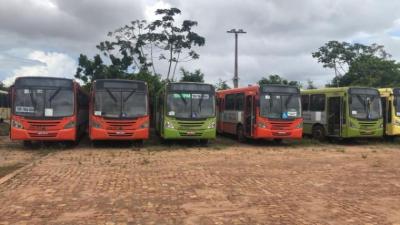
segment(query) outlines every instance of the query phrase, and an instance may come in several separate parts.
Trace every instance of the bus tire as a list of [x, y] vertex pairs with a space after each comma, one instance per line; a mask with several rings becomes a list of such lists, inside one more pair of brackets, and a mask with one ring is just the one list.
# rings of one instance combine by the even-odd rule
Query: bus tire
[[242, 143], [246, 141], [246, 138], [244, 134], [244, 130], [242, 125], [238, 125], [237, 128], [236, 134], [237, 136], [237, 140]]
[[312, 132], [312, 137], [317, 140], [322, 141], [324, 141], [326, 139], [324, 127], [320, 125], [315, 125], [314, 127], [313, 125]]

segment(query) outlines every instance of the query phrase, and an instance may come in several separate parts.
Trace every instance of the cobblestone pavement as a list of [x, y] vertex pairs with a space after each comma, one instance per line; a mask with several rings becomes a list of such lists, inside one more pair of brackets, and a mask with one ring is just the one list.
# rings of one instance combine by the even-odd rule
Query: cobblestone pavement
[[216, 147], [202, 148], [167, 147], [163, 151], [151, 149], [136, 151], [128, 149], [97, 149], [81, 147], [70, 150], [58, 151], [38, 161], [32, 166], [0, 186], [0, 224], [197, 224], [376, 224], [400, 224], [400, 151], [397, 147], [377, 146], [366, 146], [356, 147], [329, 145], [302, 147], [289, 146], [283, 147], [270, 147], [242, 145], [223, 148]]

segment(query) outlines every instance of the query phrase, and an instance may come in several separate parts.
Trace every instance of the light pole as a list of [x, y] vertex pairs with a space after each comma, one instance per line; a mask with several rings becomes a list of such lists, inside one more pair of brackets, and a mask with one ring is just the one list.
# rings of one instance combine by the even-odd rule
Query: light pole
[[237, 88], [238, 86], [238, 79], [239, 81], [238, 74], [238, 34], [246, 33], [248, 33], [242, 30], [244, 29], [237, 29], [239, 30], [233, 29], [230, 30], [226, 32], [229, 33], [234, 33], [235, 35], [235, 56], [234, 73], [234, 79], [233, 77], [234, 88]]

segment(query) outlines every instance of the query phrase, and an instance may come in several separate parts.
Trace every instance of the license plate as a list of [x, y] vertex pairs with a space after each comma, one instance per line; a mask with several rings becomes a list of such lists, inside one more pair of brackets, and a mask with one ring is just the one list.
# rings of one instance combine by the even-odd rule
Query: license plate
[[45, 135], [49, 133], [44, 131], [40, 131], [39, 130], [38, 135]]
[[192, 131], [188, 131], [187, 134], [190, 135], [194, 135], [196, 133]]
[[123, 131], [117, 131], [116, 134], [121, 135], [126, 133]]

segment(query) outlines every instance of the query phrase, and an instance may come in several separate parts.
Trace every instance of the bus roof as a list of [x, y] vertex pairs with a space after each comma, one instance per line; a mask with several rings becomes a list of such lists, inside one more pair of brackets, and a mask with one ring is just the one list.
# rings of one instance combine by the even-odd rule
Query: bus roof
[[[42, 87], [43, 86], [66, 86], [71, 87], [73, 86], [74, 80], [69, 78], [56, 77], [46, 76], [25, 76], [21, 77], [17, 77], [15, 80], [14, 84], [16, 87], [21, 86], [38, 86]], [[59, 81], [58, 84], [54, 82]]]
[[333, 88], [325, 88], [315, 89], [301, 90], [301, 93], [304, 94], [315, 94], [328, 93], [343, 92], [347, 92], [350, 88], [359, 89], [357, 88], [364, 89], [372, 89], [377, 90], [376, 88], [368, 87], [337, 87]]

